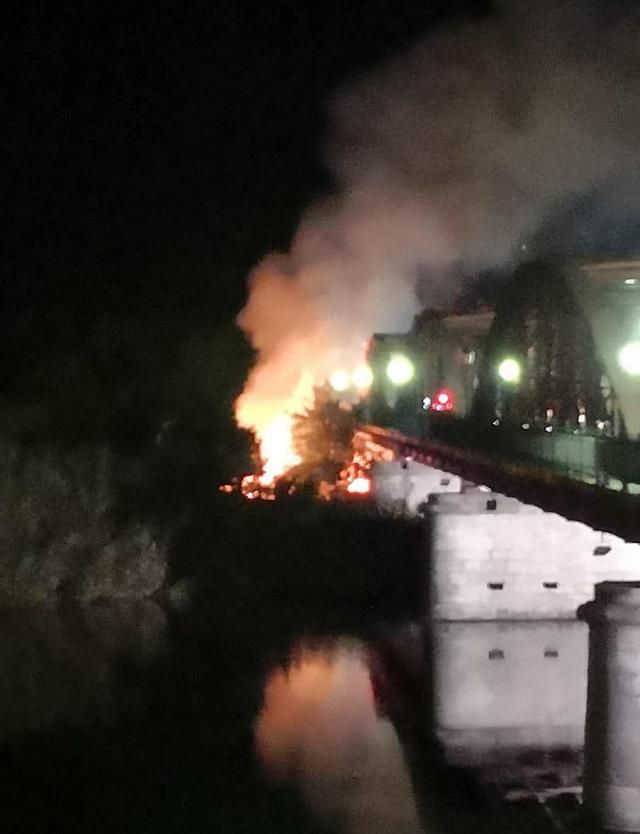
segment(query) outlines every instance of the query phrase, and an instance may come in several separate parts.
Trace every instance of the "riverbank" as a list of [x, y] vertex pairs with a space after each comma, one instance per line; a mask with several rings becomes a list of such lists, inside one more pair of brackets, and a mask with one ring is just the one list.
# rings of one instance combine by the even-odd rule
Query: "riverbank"
[[[415, 575], [420, 527], [358, 514], [358, 510], [296, 499], [261, 504], [215, 498], [183, 529], [173, 548], [169, 582], [188, 581], [192, 590], [188, 607], [164, 612], [166, 627], [144, 607], [129, 609], [96, 603], [86, 612], [63, 611], [55, 616], [30, 609], [7, 619], [19, 638], [10, 641], [25, 658], [14, 670], [6, 663], [5, 687], [16, 713], [0, 744], [0, 751], [10, 763], [4, 788], [10, 798], [0, 813], [0, 822], [12, 832], [158, 832], [261, 832], [268, 830], [294, 834], [325, 834], [337, 830], [310, 813], [297, 786], [271, 783], [255, 755], [254, 726], [264, 706], [264, 685], [269, 672], [284, 663], [299, 640], [331, 640], [345, 633], [363, 641], [387, 624], [409, 617], [418, 592]], [[36, 682], [29, 699], [20, 693], [29, 692], [29, 681]], [[87, 692], [77, 682], [86, 681]]]
[[367, 505], [320, 502], [308, 495], [283, 496], [276, 501], [248, 501], [236, 494], [220, 494], [213, 485], [198, 483], [175, 499], [175, 470], [152, 461], [115, 454], [108, 446], [86, 445], [72, 450], [24, 446], [7, 442], [0, 444], [0, 608], [55, 603], [60, 597], [84, 604], [101, 601], [154, 599], [181, 608], [200, 597], [212, 598], [223, 611], [231, 599], [246, 598], [252, 607], [266, 601], [294, 607], [307, 597], [326, 598], [348, 610], [369, 605], [393, 615], [400, 611], [404, 617], [417, 608], [421, 569], [419, 555], [420, 525], [381, 516]]
[[124, 511], [123, 497], [140, 483], [145, 470], [140, 461], [117, 455], [106, 446], [88, 445], [71, 450], [49, 447], [30, 447], [4, 441], [0, 446], [0, 608], [51, 602], [61, 595], [86, 603], [107, 599], [137, 600], [154, 597], [166, 581], [171, 528]]

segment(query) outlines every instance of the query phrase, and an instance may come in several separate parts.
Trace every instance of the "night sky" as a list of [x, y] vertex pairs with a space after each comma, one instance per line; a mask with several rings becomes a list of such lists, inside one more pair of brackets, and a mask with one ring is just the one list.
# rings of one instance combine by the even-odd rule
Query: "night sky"
[[328, 185], [320, 165], [318, 147], [324, 124], [324, 101], [342, 80], [410, 43], [450, 10], [463, 11], [470, 3], [418, 3], [382, 1], [309, 5], [294, 3], [139, 2], [134, 2], [63, 4], [23, 4], [8, 28], [9, 81], [3, 92], [6, 157], [5, 191], [9, 196], [9, 257], [4, 284], [30, 301], [41, 286], [56, 299], [70, 291], [79, 292], [86, 304], [161, 305], [192, 307], [215, 300], [223, 318], [238, 307], [243, 292], [238, 276], [270, 248], [286, 246], [302, 206]]
[[[50, 366], [34, 377], [34, 369], [59, 353], [64, 367], [70, 354], [91, 354], [98, 334], [107, 328], [107, 341], [125, 343], [122, 323], [141, 332], [148, 343], [173, 345], [186, 335], [210, 332], [231, 321], [243, 303], [247, 270], [270, 249], [286, 247], [304, 205], [332, 186], [321, 165], [319, 147], [325, 124], [325, 102], [331, 91], [360, 70], [374, 65], [454, 15], [482, 14], [487, 3], [371, 0], [346, 3], [248, 2], [127, 0], [107, 3], [17, 3], [7, 9], [3, 51], [6, 67], [2, 96], [4, 144], [5, 250], [3, 259], [1, 396], [60, 383]], [[111, 344], [96, 374], [119, 376]], [[120, 344], [120, 353], [140, 350]]]

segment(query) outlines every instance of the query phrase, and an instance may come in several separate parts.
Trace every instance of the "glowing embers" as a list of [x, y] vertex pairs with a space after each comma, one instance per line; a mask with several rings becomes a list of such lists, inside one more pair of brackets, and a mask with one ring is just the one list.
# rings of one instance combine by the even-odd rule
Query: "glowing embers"
[[369, 497], [372, 491], [372, 486], [370, 474], [371, 467], [375, 456], [367, 451], [356, 451], [348, 465], [340, 474], [340, 478], [337, 485], [339, 491], [354, 497]]
[[454, 402], [452, 393], [446, 389], [442, 389], [436, 393], [431, 402], [431, 410], [439, 412], [451, 412], [454, 407]]
[[265, 469], [262, 473], [249, 474], [219, 487], [219, 491], [225, 493], [238, 493], [248, 500], [274, 500], [297, 494], [310, 494], [309, 487], [313, 486], [313, 494], [322, 501], [349, 500], [370, 501], [373, 490], [371, 468], [374, 461], [384, 458], [390, 452], [381, 448], [370, 449], [362, 446], [356, 435], [353, 440], [353, 451], [351, 457], [335, 479], [324, 477], [317, 479], [305, 480], [298, 471], [291, 471], [291, 467], [287, 468], [281, 473], [277, 472], [273, 474]]
[[347, 492], [351, 494], [360, 495], [368, 495], [371, 491], [371, 481], [368, 477], [362, 476], [358, 476], [347, 484]]
[[238, 493], [248, 500], [275, 500], [275, 492], [272, 484], [263, 484], [261, 481], [262, 476], [254, 474], [250, 474], [238, 479], [234, 479], [232, 483], [224, 484], [218, 487], [219, 492], [230, 494]]
[[260, 438], [260, 452], [263, 463], [263, 469], [261, 473], [248, 474], [240, 479], [237, 485], [227, 484], [220, 487], [220, 491], [225, 492], [239, 491], [247, 500], [274, 500], [276, 481], [284, 474], [300, 462], [299, 456], [294, 452], [292, 444], [292, 418], [286, 414], [282, 414], [273, 419], [266, 427]]

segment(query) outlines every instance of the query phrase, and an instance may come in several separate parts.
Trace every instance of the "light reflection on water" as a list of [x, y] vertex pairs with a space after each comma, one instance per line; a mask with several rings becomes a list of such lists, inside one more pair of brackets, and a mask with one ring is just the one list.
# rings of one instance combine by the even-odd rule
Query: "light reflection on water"
[[275, 780], [292, 780], [297, 783], [310, 806], [319, 814], [349, 834], [408, 834], [421, 831], [408, 769], [399, 740], [391, 723], [377, 716], [366, 653], [363, 645], [356, 642], [339, 641], [322, 649], [301, 645], [294, 652], [290, 667], [275, 670], [265, 684], [263, 709], [256, 726], [256, 742], [258, 755], [268, 775]]
[[[0, 828], [14, 833], [29, 796], [38, 795], [46, 812], [74, 822], [64, 832], [124, 831], [133, 811], [138, 813], [136, 830], [318, 832], [317, 824], [341, 834], [477, 834], [549, 830], [527, 818], [521, 826], [502, 822], [492, 795], [551, 789], [578, 789], [586, 687], [586, 628], [580, 623], [433, 623], [427, 638], [415, 626], [385, 631], [377, 640], [329, 639], [294, 643], [288, 662], [274, 667], [263, 682], [258, 676], [264, 649], [258, 640], [244, 643], [229, 639], [223, 651], [217, 630], [174, 631], [169, 651], [165, 617], [156, 605], [98, 606], [83, 610], [0, 613], [0, 753], [13, 756], [11, 791], [18, 794], [11, 823]], [[255, 746], [262, 768], [256, 773], [253, 744], [245, 745], [247, 728], [256, 716], [262, 687], [262, 706], [255, 723]], [[250, 664], [238, 653], [238, 646], [253, 652]], [[297, 791], [279, 791], [277, 784], [293, 785]], [[274, 815], [262, 829], [264, 811]], [[187, 817], [203, 824], [188, 829]], [[77, 799], [90, 796], [89, 808]], [[76, 785], [69, 773], [81, 773]]]
[[[450, 809], [437, 808], [443, 782], [437, 775], [451, 766], [468, 769], [475, 780], [502, 793], [579, 790], [586, 695], [587, 631], [579, 622], [504, 622], [433, 623], [426, 642], [415, 629], [405, 629], [368, 645], [341, 639], [322, 646], [303, 642], [294, 647], [289, 665], [274, 669], [264, 685], [263, 708], [256, 725], [257, 753], [269, 779], [296, 783], [311, 808], [346, 834], [377, 834], [448, 830]], [[426, 688], [426, 654], [431, 658], [433, 688]], [[423, 687], [419, 686], [418, 661], [421, 665]]]

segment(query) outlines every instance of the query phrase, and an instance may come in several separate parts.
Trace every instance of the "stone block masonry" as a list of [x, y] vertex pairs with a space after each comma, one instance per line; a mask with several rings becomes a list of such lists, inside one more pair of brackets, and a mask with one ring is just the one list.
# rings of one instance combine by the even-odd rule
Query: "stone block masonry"
[[419, 507], [427, 501], [431, 493], [460, 493], [463, 481], [460, 477], [409, 459], [402, 459], [389, 462], [385, 461], [376, 462], [372, 469], [373, 496], [379, 509], [385, 512], [401, 513], [408, 515], [418, 515]]
[[594, 585], [601, 582], [633, 580], [640, 578], [640, 546], [598, 531], [506, 496], [474, 488], [455, 494], [431, 493], [428, 512], [430, 532], [429, 575], [428, 599], [431, 617], [438, 620], [530, 620], [575, 619], [576, 608], [591, 598]]

